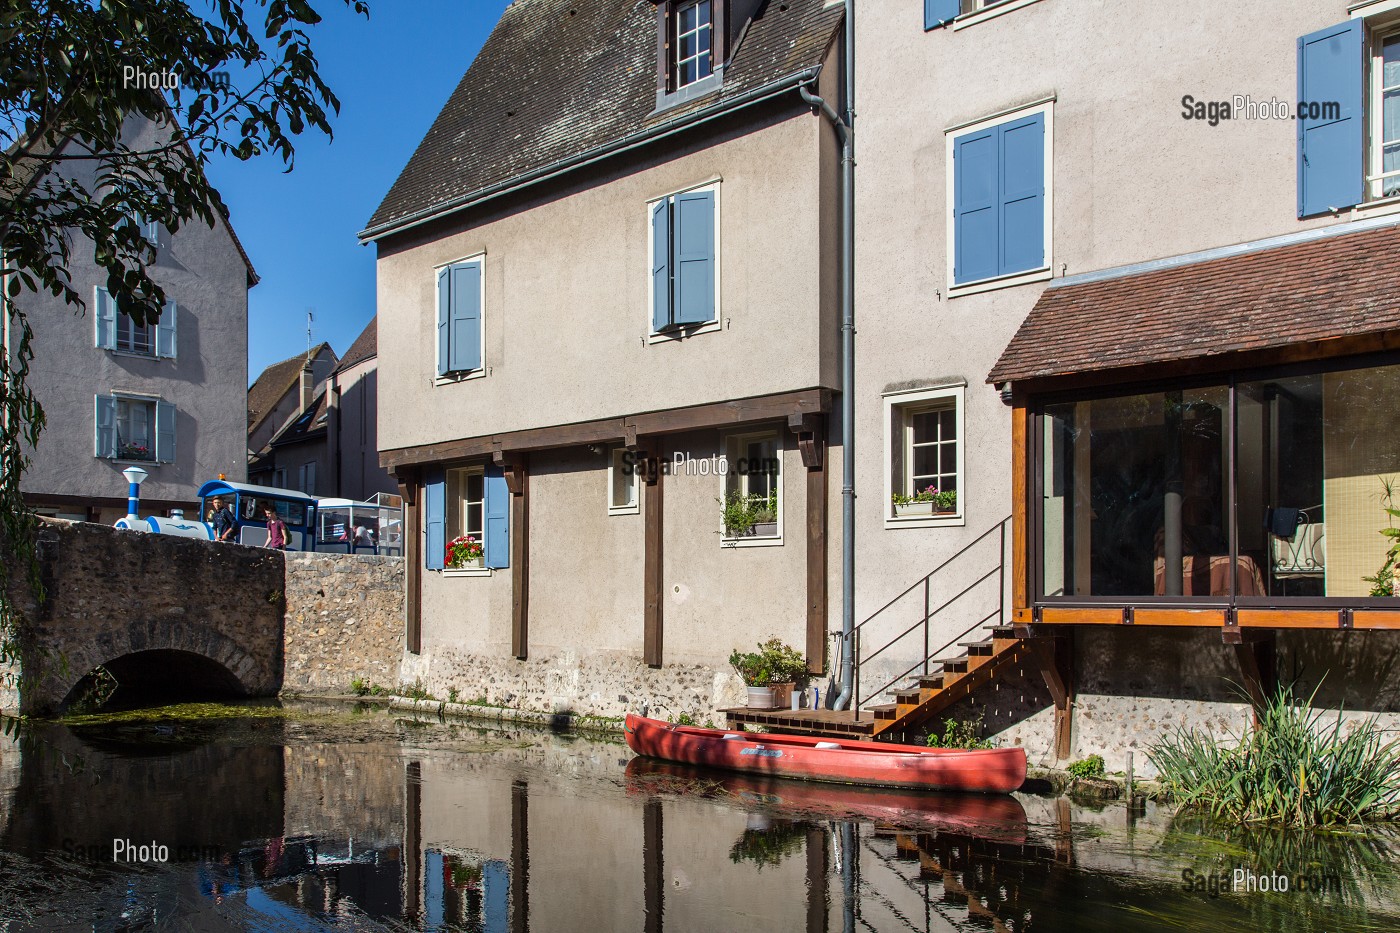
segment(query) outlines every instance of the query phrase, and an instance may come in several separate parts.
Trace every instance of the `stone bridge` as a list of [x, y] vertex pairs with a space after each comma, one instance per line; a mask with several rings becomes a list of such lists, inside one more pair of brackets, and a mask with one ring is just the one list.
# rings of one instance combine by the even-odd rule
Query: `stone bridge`
[[120, 532], [102, 525], [41, 520], [36, 542], [46, 599], [39, 603], [22, 585], [14, 591], [27, 619], [20, 633], [19, 690], [0, 697], [0, 707], [41, 716], [63, 709], [93, 687], [95, 670], [103, 669], [117, 681], [120, 699], [151, 702], [199, 698], [264, 697], [286, 691], [344, 693], [355, 675], [382, 684], [396, 683], [401, 649], [402, 561], [398, 558], [302, 555], [146, 533]]

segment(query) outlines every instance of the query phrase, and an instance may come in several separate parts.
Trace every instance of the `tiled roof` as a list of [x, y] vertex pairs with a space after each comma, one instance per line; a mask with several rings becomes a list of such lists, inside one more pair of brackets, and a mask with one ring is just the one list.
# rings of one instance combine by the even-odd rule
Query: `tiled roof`
[[[304, 352], [269, 366], [261, 373], [248, 392], [248, 432], [252, 432], [273, 409], [281, 398], [296, 385], [307, 356]], [[329, 353], [334, 364], [336, 358], [333, 349], [324, 342], [311, 350], [312, 358], [319, 356], [323, 350]]]
[[339, 364], [334, 371], [338, 373], [377, 355], [377, 318], [371, 318], [371, 320], [345, 353], [341, 356]]
[[731, 57], [719, 91], [656, 114], [657, 16], [653, 0], [516, 0], [508, 8], [410, 160], [370, 220], [364, 239], [379, 235], [378, 228], [415, 215], [437, 213], [495, 185], [669, 123], [681, 122], [685, 116], [819, 66], [841, 21], [841, 6], [829, 7], [824, 0], [767, 0]]
[[1098, 281], [1047, 288], [989, 374], [988, 382], [1011, 382], [1191, 360], [1400, 329], [1400, 225], [1389, 225]]

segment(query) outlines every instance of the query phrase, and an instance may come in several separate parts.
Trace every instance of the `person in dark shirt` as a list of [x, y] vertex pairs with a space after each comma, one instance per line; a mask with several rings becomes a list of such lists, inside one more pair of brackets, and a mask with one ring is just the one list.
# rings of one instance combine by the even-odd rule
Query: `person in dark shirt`
[[212, 523], [216, 541], [231, 541], [236, 531], [236, 523], [233, 513], [224, 503], [222, 497], [216, 497], [212, 500], [213, 512]]

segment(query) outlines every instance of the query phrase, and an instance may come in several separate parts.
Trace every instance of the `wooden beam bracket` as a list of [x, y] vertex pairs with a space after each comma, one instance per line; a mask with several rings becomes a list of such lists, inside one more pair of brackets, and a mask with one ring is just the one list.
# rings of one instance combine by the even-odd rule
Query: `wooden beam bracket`
[[1225, 620], [1222, 630], [1222, 643], [1234, 645], [1242, 644], [1243, 640], [1239, 623], [1239, 616], [1237, 611], [1234, 607], [1230, 607], [1225, 610]]
[[1341, 608], [1339, 615], [1339, 628], [1345, 630], [1353, 629], [1355, 621], [1354, 616], [1354, 611], [1351, 607]]
[[1122, 624], [1129, 626], [1135, 624], [1135, 608], [1130, 606], [1124, 608]]

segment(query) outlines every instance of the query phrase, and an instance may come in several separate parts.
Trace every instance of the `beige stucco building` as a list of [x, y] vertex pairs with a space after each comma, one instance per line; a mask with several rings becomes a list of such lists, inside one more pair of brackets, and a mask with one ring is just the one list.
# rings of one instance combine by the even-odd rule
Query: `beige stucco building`
[[[1330, 702], [1389, 714], [1400, 696], [1365, 660], [1397, 620], [1365, 579], [1386, 560], [1377, 477], [1395, 473], [1392, 455], [1346, 456], [1374, 434], [1361, 414], [1382, 409], [1400, 320], [1384, 270], [1396, 247], [1400, 131], [1381, 106], [1400, 47], [1400, 3], [1198, 5], [1143, 36], [1145, 11], [1074, 0], [886, 0], [857, 4], [856, 371], [856, 609], [861, 707], [881, 704], [876, 731], [914, 732], [934, 714], [973, 717], [1042, 761], [1102, 751], [1113, 766], [1177, 721], [1243, 722], [1249, 708], [1228, 687], [1240, 680], [1258, 701], [1279, 665], [1329, 672]], [[789, 2], [748, 21], [752, 4], [599, 4], [556, 37], [553, 0], [514, 4], [363, 234], [379, 246], [383, 458], [416, 506], [425, 553], [411, 566], [408, 676], [509, 704], [613, 714], [647, 699], [706, 716], [736, 697], [727, 652], [773, 634], [803, 649], [813, 671], [830, 671], [830, 631], [839, 628], [839, 437], [838, 137], [797, 88], [841, 106], [840, 4]], [[438, 570], [436, 552], [461, 533], [486, 539], [483, 566]], [[586, 73], [559, 74], [575, 32], [605, 37], [606, 54]], [[742, 497], [744, 534], [727, 533], [717, 499]], [[624, 459], [654, 465], [632, 489], [617, 477]], [[734, 479], [746, 454], [780, 466]], [[710, 467], [664, 472], [673, 458]]]
[[[197, 487], [221, 474], [241, 482], [245, 472], [243, 394], [247, 385], [247, 292], [258, 279], [230, 224], [222, 218], [211, 227], [192, 222], [173, 232], [156, 223], [147, 225], [146, 236], [158, 247], [150, 275], [164, 288], [169, 303], [158, 324], [135, 326], [116, 307], [104, 288], [108, 274], [95, 263], [91, 244], [74, 243], [69, 275], [87, 305], [79, 312], [49, 294], [25, 298], [35, 355], [29, 382], [48, 419], [21, 486], [27, 500], [42, 514], [109, 523], [126, 514], [127, 483], [120, 471], [134, 463], [150, 473], [142, 488], [142, 507], [157, 515], [173, 508], [197, 508]], [[97, 191], [93, 161], [60, 161], [53, 173]], [[132, 117], [124, 138], [133, 147], [150, 146], [163, 137], [156, 124]]]

